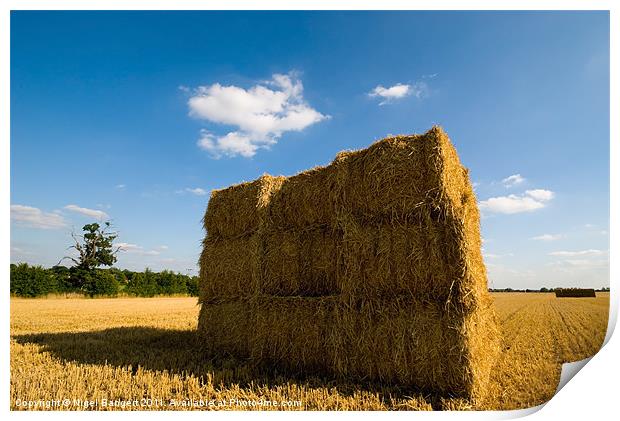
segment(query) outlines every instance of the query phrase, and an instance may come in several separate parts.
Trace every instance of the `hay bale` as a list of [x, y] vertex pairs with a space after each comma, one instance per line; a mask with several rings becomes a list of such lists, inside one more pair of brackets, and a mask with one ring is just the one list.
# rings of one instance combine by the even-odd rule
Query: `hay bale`
[[212, 357], [227, 355], [239, 358], [249, 358], [250, 352], [248, 345], [251, 335], [253, 311], [248, 301], [238, 300], [237, 301], [216, 303], [203, 303], [200, 310], [198, 324], [198, 334], [205, 352]]
[[264, 216], [264, 211], [273, 192], [278, 190], [284, 181], [285, 177], [275, 177], [266, 174], [254, 181], [243, 183], [219, 190], [212, 191], [208, 206], [203, 219], [204, 227], [210, 238], [220, 237], [224, 238], [237, 237], [251, 234], [257, 230]]
[[483, 396], [493, 362], [499, 351], [498, 334], [495, 315], [491, 308], [481, 306], [465, 314], [456, 312], [446, 312], [443, 306], [431, 303], [422, 303], [401, 298], [366, 302], [353, 306], [342, 304], [336, 308], [330, 348], [332, 370], [339, 375], [348, 378], [368, 379], [386, 384], [397, 384], [427, 392], [460, 396], [475, 400]]
[[[442, 306], [399, 300], [374, 301], [353, 305], [343, 303], [337, 296], [325, 297], [276, 297], [263, 296], [235, 303], [208, 305], [199, 325], [203, 340], [216, 350], [218, 346], [228, 352], [237, 351], [239, 355], [266, 369], [299, 374], [318, 374], [358, 381], [371, 381], [397, 385], [422, 391], [455, 395], [475, 400], [482, 396], [499, 346], [494, 311], [481, 307], [469, 314], [447, 313]], [[215, 326], [207, 325], [209, 319]]]
[[256, 293], [259, 283], [259, 251], [256, 237], [251, 236], [225, 240], [216, 238], [212, 240], [209, 235], [203, 242], [203, 248], [199, 263], [200, 268], [199, 301], [204, 303], [217, 302], [233, 298], [248, 297]]
[[387, 138], [376, 142], [366, 149], [341, 153], [334, 162], [339, 168], [338, 181], [340, 208], [352, 213], [355, 217], [364, 221], [381, 219], [388, 222], [408, 220], [422, 215], [423, 220], [428, 213], [436, 220], [450, 214], [457, 215], [464, 202], [472, 198], [473, 192], [469, 184], [467, 171], [461, 164], [457, 154], [448, 137], [440, 127], [434, 127], [426, 133], [421, 135], [398, 136]]
[[352, 220], [345, 224], [342, 250], [343, 270], [339, 273], [338, 282], [343, 295], [350, 301], [360, 297], [365, 300], [409, 296], [420, 301], [447, 302], [450, 298], [450, 294], [457, 294], [453, 289], [453, 282], [459, 278], [462, 269], [455, 265], [450, 265], [442, 251], [443, 240], [441, 230], [434, 226], [423, 224], [361, 224]]
[[555, 290], [555, 296], [559, 298], [573, 297], [580, 298], [593, 297], [597, 297], [594, 289], [567, 288], [559, 288]]
[[283, 183], [279, 190], [273, 194], [267, 211], [270, 226], [279, 229], [303, 229], [334, 226], [337, 218], [337, 207], [339, 190], [337, 184], [339, 165], [332, 165], [325, 167], [317, 167], [288, 178]]
[[313, 296], [334, 295], [339, 293], [336, 274], [338, 263], [338, 255], [342, 240], [331, 232], [320, 229], [314, 229], [305, 231], [272, 231], [265, 234], [262, 240], [264, 252], [261, 266], [260, 293], [278, 296]]
[[329, 373], [329, 346], [326, 339], [331, 333], [333, 326], [334, 307], [336, 300], [332, 297], [262, 297], [253, 301], [253, 324], [252, 335], [248, 343], [250, 350], [251, 360], [258, 365], [273, 370], [297, 374]]

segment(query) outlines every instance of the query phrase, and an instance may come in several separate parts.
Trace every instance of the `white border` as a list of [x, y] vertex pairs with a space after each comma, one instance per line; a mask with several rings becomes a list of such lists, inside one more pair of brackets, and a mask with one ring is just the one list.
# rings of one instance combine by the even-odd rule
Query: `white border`
[[[609, 10], [611, 23], [610, 55], [611, 69], [610, 138], [615, 140], [610, 147], [611, 204], [610, 215], [618, 215], [620, 211], [618, 204], [619, 173], [618, 121], [620, 96], [617, 80], [619, 70], [617, 45], [619, 23], [618, 2], [601, 0], [583, 1], [578, 0], [504, 1], [475, 0], [466, 2], [459, 0], [416, 1], [388, 0], [373, 2], [366, 0], [351, 1], [321, 0], [265, 0], [260, 2], [248, 0], [231, 0], [219, 3], [203, 1], [181, 0], [174, 1], [104, 0], [83, 1], [73, 0], [46, 1], [42, 0], [8, 0], [1, 3], [0, 30], [1, 60], [0, 70], [1, 98], [0, 131], [2, 138], [0, 157], [0, 184], [2, 205], [1, 236], [0, 245], [4, 268], [1, 281], [4, 321], [2, 328], [5, 338], [9, 337], [10, 308], [8, 269], [10, 258], [10, 174], [9, 167], [10, 145], [10, 117], [6, 110], [10, 110], [10, 10], [210, 10], [231, 10], [235, 9], [256, 10], [453, 10]], [[609, 340], [617, 319], [618, 301], [617, 291], [619, 226], [615, 217], [610, 219], [610, 263], [611, 309], [606, 345], [588, 364], [588, 368], [580, 373], [547, 404], [545, 408], [533, 415], [539, 419], [553, 419], [563, 417], [585, 416], [598, 418], [611, 415], [614, 409], [616, 397], [614, 384], [618, 374], [618, 362], [614, 355], [620, 355], [617, 338]], [[370, 417], [411, 417], [413, 413], [337, 412], [273, 413], [251, 412], [250, 416], [287, 419], [292, 416], [302, 418], [326, 415], [354, 419]], [[159, 412], [155, 413], [116, 412], [112, 413], [89, 413], [88, 417], [116, 418], [130, 416], [136, 420], [154, 417], [243, 417], [246, 413]], [[526, 410], [501, 412], [447, 412], [419, 413], [421, 417], [488, 419], [516, 418], [534, 412], [539, 408]], [[9, 342], [5, 341], [2, 346], [3, 376], [0, 392], [0, 401], [4, 412], [9, 410]], [[12, 417], [64, 417], [80, 419], [85, 415], [78, 413], [60, 413], [10, 412]]]

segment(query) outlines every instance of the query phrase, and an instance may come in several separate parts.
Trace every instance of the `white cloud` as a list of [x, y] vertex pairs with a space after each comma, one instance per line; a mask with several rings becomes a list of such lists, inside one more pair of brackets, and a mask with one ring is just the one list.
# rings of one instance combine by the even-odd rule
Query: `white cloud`
[[123, 190], [127, 187], [126, 186], [125, 184], [119, 184], [115, 186], [116, 189]]
[[509, 188], [522, 184], [525, 180], [526, 179], [519, 174], [515, 174], [505, 178], [501, 181], [503, 185], [507, 188]]
[[19, 225], [35, 228], [44, 229], [55, 229], [64, 227], [67, 225], [62, 215], [56, 212], [52, 213], [44, 212], [37, 208], [23, 205], [11, 205], [10, 209], [11, 213], [11, 220], [12, 220]]
[[531, 237], [532, 240], [543, 241], [555, 241], [560, 239], [564, 237], [562, 234], [542, 234], [542, 235]]
[[397, 83], [397, 84], [387, 88], [381, 85], [376, 86], [368, 95], [373, 98], [381, 98], [379, 105], [383, 105], [391, 103], [399, 99], [412, 95], [418, 98], [422, 98], [428, 94], [428, 85], [424, 82], [417, 82], [411, 85], [407, 84]]
[[534, 211], [545, 207], [547, 203], [554, 197], [554, 192], [547, 190], [538, 189], [534, 190], [527, 190], [524, 194], [518, 195], [513, 194], [506, 196], [494, 197], [480, 202], [480, 209], [495, 213], [511, 214]]
[[80, 207], [76, 205], [71, 204], [64, 207], [64, 209], [86, 216], [100, 220], [109, 219], [109, 215], [103, 211], [99, 210], [92, 209]]
[[197, 196], [203, 196], [207, 194], [207, 191], [201, 188], [197, 187], [195, 188], [185, 188], [185, 192], [186, 191]]
[[588, 250], [570, 251], [556, 251], [549, 253], [550, 256], [563, 257], [588, 256], [597, 256], [604, 255], [608, 252], [602, 250], [594, 249], [586, 249]]
[[136, 254], [144, 256], [153, 256], [161, 254], [156, 250], [146, 250], [141, 246], [130, 243], [120, 242], [113, 244], [117, 247], [122, 251], [129, 253]]
[[544, 202], [548, 201], [554, 198], [555, 194], [551, 191], [542, 189], [535, 189], [533, 190], [527, 190], [525, 193], [526, 195], [531, 197], [535, 199], [536, 200]]
[[248, 158], [254, 156], [260, 147], [267, 147], [275, 142], [257, 142], [249, 135], [239, 132], [231, 132], [221, 137], [216, 136], [203, 129], [201, 132], [201, 136], [197, 143], [200, 148], [210, 153], [215, 158], [221, 158], [223, 155], [233, 157], [239, 155]]
[[199, 147], [207, 151], [215, 158], [239, 156], [248, 157], [254, 156], [259, 148], [266, 148], [276, 143], [286, 131], [301, 131], [309, 126], [329, 118], [312, 108], [303, 98], [303, 84], [294, 73], [286, 74], [274, 74], [270, 80], [246, 89], [235, 86], [223, 86], [218, 83], [211, 85], [198, 87], [188, 101], [191, 116], [215, 123], [236, 127], [236, 129], [222, 136], [215, 135], [205, 130], [201, 130], [201, 136], [197, 143]]

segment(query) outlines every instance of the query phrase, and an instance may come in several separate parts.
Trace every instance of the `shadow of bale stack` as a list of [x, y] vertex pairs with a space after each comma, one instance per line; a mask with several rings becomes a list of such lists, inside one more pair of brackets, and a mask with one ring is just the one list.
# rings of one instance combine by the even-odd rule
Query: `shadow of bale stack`
[[228, 352], [266, 366], [301, 374], [308, 373], [387, 383], [474, 400], [482, 396], [499, 348], [496, 318], [487, 289], [486, 273], [481, 254], [478, 208], [468, 174], [446, 134], [436, 126], [425, 134], [385, 138], [362, 150], [341, 152], [330, 165], [313, 169], [288, 178], [265, 175], [260, 179], [213, 192], [203, 221], [207, 234], [201, 256], [200, 300], [202, 304], [198, 331], [209, 353]]

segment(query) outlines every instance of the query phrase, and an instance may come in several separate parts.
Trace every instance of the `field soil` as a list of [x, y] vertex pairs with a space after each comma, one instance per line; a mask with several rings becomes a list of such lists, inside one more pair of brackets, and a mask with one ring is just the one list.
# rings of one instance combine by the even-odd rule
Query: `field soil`
[[36, 299], [11, 299], [10, 385], [11, 409], [106, 410], [276, 409], [293, 410], [345, 410], [520, 409], [538, 405], [552, 398], [559, 381], [562, 363], [576, 361], [592, 356], [600, 349], [606, 333], [609, 305], [609, 293], [597, 293], [597, 298], [558, 298], [548, 293], [493, 293], [502, 331], [502, 352], [492, 373], [487, 397], [474, 406], [463, 400], [442, 396], [426, 395], [392, 386], [337, 381], [327, 378], [302, 378], [273, 369], [266, 372], [226, 354], [214, 359], [205, 359], [195, 333], [199, 308], [196, 298]]

